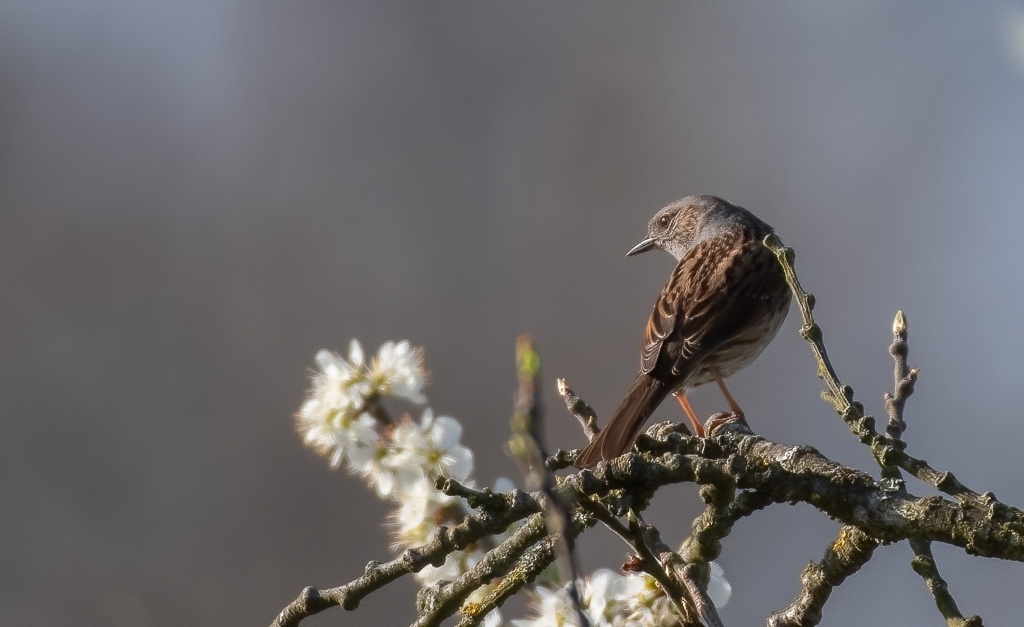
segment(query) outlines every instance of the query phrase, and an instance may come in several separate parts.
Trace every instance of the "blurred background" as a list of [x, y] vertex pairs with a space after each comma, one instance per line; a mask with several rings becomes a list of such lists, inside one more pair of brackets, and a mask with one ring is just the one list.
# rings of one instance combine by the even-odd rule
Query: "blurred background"
[[[818, 313], [836, 368], [874, 415], [883, 417], [882, 393], [892, 387], [891, 322], [898, 308], [909, 315], [912, 364], [921, 367], [921, 381], [907, 408], [909, 452], [1010, 503], [1022, 506], [1020, 390], [1024, 361], [1024, 251], [1024, 3], [766, 3], [8, 2], [0, 3], [0, 604], [9, 625], [266, 625], [305, 585], [336, 586], [357, 577], [366, 561], [390, 556], [385, 503], [301, 444], [292, 427], [318, 348], [344, 351], [353, 336], [372, 352], [386, 339], [408, 339], [426, 350], [431, 407], [463, 422], [480, 484], [519, 473], [503, 452], [515, 385], [513, 350], [517, 333], [532, 332], [545, 358], [550, 446], [578, 447], [583, 434], [555, 396], [554, 379], [562, 376], [606, 418], [635, 374], [645, 319], [674, 262], [663, 252], [625, 259], [656, 209], [688, 193], [718, 194], [756, 211], [795, 249], [802, 283], [817, 296]], [[821, 399], [814, 363], [793, 313], [772, 347], [730, 384], [756, 431], [780, 442], [813, 445], [834, 459], [876, 473], [872, 458]], [[756, 625], [794, 598], [805, 562], [819, 558], [839, 527], [807, 506], [776, 506], [738, 523], [720, 558], [735, 591], [722, 616], [727, 625]], [[942, 621], [903, 544], [886, 548], [832, 595], [825, 625], [936, 625]], [[975, 558], [937, 545], [938, 563], [963, 611], [996, 626], [1020, 624], [1022, 565]], [[367, 598], [357, 612], [328, 611], [310, 625], [407, 624], [413, 620], [413, 585], [407, 581]], [[650, 516], [672, 545], [683, 540], [700, 505], [693, 485], [664, 491]], [[580, 560], [587, 571], [621, 563], [625, 546], [599, 528], [584, 537]], [[692, 401], [704, 416], [725, 408], [716, 389], [700, 389]], [[655, 418], [683, 419], [668, 402]]]

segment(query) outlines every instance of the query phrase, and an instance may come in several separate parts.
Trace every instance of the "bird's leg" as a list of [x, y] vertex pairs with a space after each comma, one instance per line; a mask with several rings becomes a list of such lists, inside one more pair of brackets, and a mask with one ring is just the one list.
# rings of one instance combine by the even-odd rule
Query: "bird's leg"
[[744, 413], [727, 388], [723, 380], [717, 370], [712, 369], [710, 372], [717, 383], [730, 406], [732, 413], [740, 420], [745, 420]]
[[693, 427], [697, 436], [703, 438], [705, 434], [704, 429], [695, 412], [690, 405], [685, 393], [681, 390], [674, 392], [673, 395], [682, 407]]
[[744, 413], [727, 388], [722, 378], [717, 370], [711, 368], [710, 373], [719, 386], [729, 405], [732, 413], [728, 415], [721, 413], [716, 415], [709, 419], [707, 427], [707, 432], [712, 432], [719, 427], [726, 424], [739, 423], [746, 424]]

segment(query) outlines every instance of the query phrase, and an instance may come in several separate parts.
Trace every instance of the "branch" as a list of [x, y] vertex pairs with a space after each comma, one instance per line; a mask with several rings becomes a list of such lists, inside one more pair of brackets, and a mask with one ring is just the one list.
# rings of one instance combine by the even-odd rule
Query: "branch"
[[[547, 535], [523, 554], [516, 564], [483, 600], [478, 603], [465, 602], [459, 611], [463, 617], [456, 627], [468, 627], [479, 624], [488, 613], [501, 605], [524, 586], [532, 582], [549, 566], [555, 561], [557, 546], [561, 539], [554, 535]], [[582, 531], [596, 522], [593, 518], [574, 517], [574, 522], [569, 532], [574, 539]]]
[[[707, 563], [717, 558], [721, 552], [721, 542], [731, 531], [733, 526], [740, 518], [748, 516], [774, 502], [771, 496], [756, 490], [742, 491], [737, 496], [735, 483], [723, 483], [703, 485], [699, 494], [708, 507], [693, 521], [691, 536], [685, 540], [680, 551], [686, 563]], [[753, 435], [746, 423], [728, 423], [727, 428], [733, 433]]]
[[[936, 568], [929, 543], [942, 542], [962, 548], [969, 554], [1024, 562], [1024, 512], [997, 501], [990, 492], [979, 496], [952, 477], [905, 453], [903, 410], [906, 399], [913, 391], [918, 371], [907, 368], [907, 324], [901, 312], [894, 325], [895, 390], [885, 398], [889, 419], [885, 434], [879, 434], [848, 386], [842, 385], [825, 351], [821, 330], [812, 318], [813, 297], [802, 290], [793, 269], [793, 253], [773, 234], [764, 241], [779, 259], [803, 316], [802, 334], [812, 346], [826, 390], [824, 394], [853, 431], [867, 445], [889, 481], [878, 482], [867, 474], [835, 463], [811, 447], [781, 445], [756, 436], [743, 424], [725, 424], [705, 438], [690, 437], [684, 426], [666, 423], [654, 425], [635, 442], [637, 451], [557, 479], [551, 472], [568, 467], [576, 452], [559, 451], [545, 462], [540, 424], [539, 391], [539, 358], [526, 337], [516, 346], [520, 385], [515, 415], [516, 435], [509, 446], [526, 466], [537, 491], [502, 494], [472, 488], [452, 480], [439, 480], [435, 486], [449, 495], [464, 498], [474, 512], [457, 525], [438, 527], [426, 544], [409, 550], [387, 563], [369, 562], [362, 576], [345, 585], [329, 589], [306, 588], [274, 621], [273, 626], [293, 627], [309, 616], [335, 605], [354, 610], [363, 597], [406, 574], [418, 572], [428, 565], [441, 566], [447, 556], [472, 545], [486, 552], [481, 560], [454, 580], [439, 583], [417, 594], [418, 627], [435, 627], [458, 611], [461, 626], [478, 625], [490, 611], [527, 585], [560, 556], [569, 559], [561, 574], [573, 584], [578, 580], [571, 550], [576, 536], [599, 519], [632, 545], [644, 570], [653, 576], [688, 625], [722, 625], [706, 592], [707, 563], [721, 552], [721, 543], [739, 519], [774, 503], [808, 503], [843, 525], [838, 538], [829, 546], [820, 562], [809, 564], [802, 574], [802, 591], [789, 607], [770, 616], [769, 625], [787, 627], [816, 625], [831, 590], [867, 562], [878, 545], [909, 539], [915, 554], [913, 569], [923, 577], [949, 627], [982, 627], [979, 617], [963, 618]], [[615, 515], [643, 511], [660, 487], [681, 482], [698, 484], [707, 507], [693, 523], [693, 532], [677, 554], [663, 543], [656, 529], [633, 520], [628, 528]], [[559, 392], [590, 438], [597, 432], [597, 418], [592, 409], [559, 379]], [[907, 492], [900, 468], [956, 498], [957, 503], [939, 496], [921, 498]], [[491, 536], [505, 533], [513, 523], [531, 518], [496, 547]], [[587, 625], [575, 586], [571, 586], [578, 623]]]
[[671, 434], [667, 440], [659, 442], [657, 459], [633, 453], [599, 464], [596, 470], [584, 470], [564, 478], [557, 488], [583, 495], [607, 494], [609, 490], [656, 490], [663, 485], [686, 482], [724, 486], [734, 483], [738, 489], [759, 491], [774, 502], [806, 502], [842, 523], [854, 526], [883, 542], [892, 542], [918, 536], [964, 548], [970, 554], [1024, 562], [1024, 516], [1010, 512], [983, 511], [964, 507], [939, 497], [921, 498], [893, 491], [881, 485], [868, 475], [830, 460], [811, 447], [792, 447], [771, 442], [761, 437], [730, 431], [725, 434], [697, 442]]
[[713, 601], [707, 593], [708, 566], [704, 564], [685, 564], [676, 552], [661, 553], [661, 558], [684, 584], [695, 604], [702, 621], [707, 627], [724, 627]]
[[953, 497], [962, 503], [983, 511], [991, 511], [994, 516], [1010, 515], [1018, 516], [1021, 512], [998, 501], [992, 493], [979, 494], [966, 487], [950, 472], [940, 472], [929, 466], [927, 462], [907, 455], [896, 442], [876, 432], [874, 418], [866, 415], [862, 404], [853, 400], [853, 388], [841, 383], [830, 361], [823, 342], [823, 333], [813, 318], [814, 297], [803, 290], [796, 275], [794, 267], [795, 253], [791, 248], [785, 247], [780, 238], [772, 232], [765, 239], [763, 244], [775, 253], [797, 302], [803, 321], [800, 332], [810, 345], [818, 363], [818, 376], [827, 384], [823, 397], [832, 404], [854, 434], [870, 447], [875, 458], [881, 466], [898, 466], [920, 480]]
[[885, 393], [885, 403], [889, 418], [886, 431], [889, 438], [895, 441], [900, 440], [906, 427], [903, 417], [904, 406], [908, 397], [913, 393], [918, 374], [918, 369], [908, 369], [907, 362], [909, 347], [907, 340], [908, 336], [908, 325], [903, 311], [898, 311], [893, 324], [893, 330], [894, 340], [889, 349], [894, 359], [894, 394]]
[[527, 522], [496, 548], [488, 553], [472, 568], [451, 582], [442, 582], [429, 588], [421, 589], [417, 595], [417, 608], [418, 618], [413, 627], [437, 627], [446, 618], [452, 615], [472, 593], [495, 578], [506, 574], [529, 548], [546, 535], [544, 515], [536, 514], [529, 518]]
[[911, 562], [913, 570], [924, 579], [927, 587], [935, 599], [940, 612], [945, 619], [948, 627], [982, 627], [981, 617], [975, 616], [965, 619], [958, 608], [955, 601], [948, 591], [946, 583], [940, 575], [933, 557], [929, 542], [919, 539], [911, 539], [910, 543], [915, 555]]
[[[700, 494], [707, 506], [693, 523], [691, 536], [687, 538], [673, 562], [685, 566], [682, 570], [676, 569], [693, 599], [705, 625], [720, 626], [721, 622], [714, 605], [707, 595], [708, 563], [718, 557], [721, 551], [721, 542], [730, 532], [736, 521], [771, 504], [771, 498], [758, 491], [746, 491], [736, 495], [735, 484], [718, 483], [702, 486]], [[728, 428], [730, 433], [749, 433], [749, 428], [744, 422], [730, 423]]]
[[[570, 502], [594, 495], [607, 495], [615, 490], [648, 492], [669, 484], [691, 482], [703, 485], [730, 486], [762, 495], [747, 501], [743, 508], [762, 507], [765, 499], [775, 503], [806, 502], [838, 521], [857, 528], [883, 543], [917, 537], [958, 546], [973, 555], [1024, 561], [1024, 517], [1008, 508], [1004, 511], [966, 508], [940, 497], [919, 498], [908, 493], [888, 490], [868, 475], [829, 460], [813, 448], [785, 446], [729, 428], [722, 434], [700, 441], [669, 432], [664, 440], [653, 440], [655, 453], [630, 453], [604, 463], [595, 470], [583, 470], [564, 478], [553, 490], [556, 496]], [[542, 493], [531, 495], [517, 490], [502, 496], [502, 508], [478, 511], [454, 528], [440, 527], [430, 542], [385, 564], [371, 563], [363, 576], [342, 587], [322, 591], [309, 587], [281, 613], [273, 625], [294, 626], [305, 617], [335, 605], [354, 610], [361, 598], [405, 574], [418, 571], [427, 564], [442, 564], [447, 553], [462, 549], [482, 537], [503, 532], [511, 523], [541, 511]]]
[[[902, 311], [898, 311], [893, 324], [894, 339], [889, 351], [894, 357], [894, 394], [885, 393], [885, 403], [889, 416], [887, 435], [893, 442], [903, 447], [902, 435], [906, 428], [903, 413], [906, 400], [913, 393], [918, 373], [917, 369], [908, 369], [907, 360], [909, 351], [908, 338], [908, 324]], [[909, 543], [915, 555], [911, 562], [912, 569], [925, 580], [927, 587], [931, 593], [942, 616], [946, 619], [948, 627], [981, 627], [981, 617], [974, 616], [969, 619], [964, 619], [939, 572], [931, 550], [931, 543], [921, 538], [910, 538]], [[902, 481], [902, 475], [898, 468], [888, 467], [883, 469], [883, 475]]]
[[[906, 495], [906, 488], [900, 469], [954, 497], [963, 505], [989, 512], [990, 518], [1007, 517], [1020, 519], [1020, 511], [998, 502], [993, 494], [980, 495], [963, 485], [950, 472], [939, 472], [923, 461], [907, 455], [902, 435], [907, 427], [902, 414], [907, 399], [914, 391], [919, 370], [908, 368], [908, 324], [902, 311], [898, 312], [893, 324], [894, 339], [889, 351], [894, 357], [894, 394], [884, 394], [888, 420], [885, 437], [874, 430], [874, 420], [863, 413], [863, 405], [854, 401], [852, 388], [842, 385], [827, 356], [820, 329], [813, 319], [814, 297], [802, 290], [794, 270], [794, 251], [785, 247], [776, 235], [770, 234], [764, 244], [776, 254], [800, 309], [803, 321], [801, 334], [811, 345], [818, 362], [818, 374], [829, 388], [824, 394], [863, 443], [868, 444], [886, 479], [894, 481], [900, 494]], [[828, 582], [829, 575], [838, 576], [838, 582], [859, 569], [870, 557], [879, 541], [866, 537], [858, 538], [860, 548], [831, 568], [829, 552], [820, 564], [810, 564], [802, 576], [804, 589], [788, 610], [772, 615], [769, 625], [813, 625], [820, 621], [822, 607], [835, 583]], [[915, 557], [912, 563], [914, 570], [923, 576], [941, 612], [951, 627], [965, 625], [980, 618], [974, 617], [965, 623], [937, 570], [928, 540], [913, 536], [910, 541]], [[835, 553], [836, 543], [828, 550]], [[842, 532], [837, 544], [845, 537]]]
[[783, 610], [775, 612], [770, 616], [767, 623], [769, 627], [812, 627], [820, 622], [822, 617], [822, 608], [829, 597], [833, 588], [837, 586], [867, 563], [880, 543], [857, 528], [846, 525], [841, 528], [838, 538], [830, 545], [821, 561], [809, 563], [801, 574], [802, 589], [790, 606]]
[[561, 539], [562, 553], [557, 561], [561, 580], [567, 582], [567, 592], [580, 627], [589, 627], [589, 622], [581, 607], [581, 599], [575, 558], [573, 537], [568, 533], [573, 500], [555, 492], [555, 477], [545, 466], [546, 453], [543, 441], [542, 416], [540, 405], [540, 383], [541, 362], [539, 354], [534, 350], [531, 337], [523, 334], [517, 339], [516, 356], [519, 384], [515, 412], [512, 421], [514, 445], [509, 447], [518, 452], [517, 458], [525, 472], [529, 488], [541, 490], [545, 496], [545, 508], [544, 515], [549, 533]]
[[[579, 504], [632, 548], [639, 563], [639, 568], [655, 579], [665, 594], [671, 601], [677, 614], [686, 626], [696, 623], [696, 610], [684, 587], [670, 577], [663, 565], [649, 545], [639, 527], [632, 529], [628, 527], [598, 502], [582, 499]], [[629, 570], [635, 570], [631, 564]]]
[[775, 502], [772, 497], [759, 491], [741, 491], [724, 507], [707, 507], [694, 523], [693, 535], [686, 540], [680, 552], [687, 561], [711, 561], [717, 558], [721, 551], [721, 541], [730, 533], [733, 526], [738, 520], [766, 507]]
[[651, 546], [651, 550], [658, 555], [658, 560], [674, 580], [678, 581], [686, 590], [688, 599], [695, 609], [703, 625], [710, 627], [724, 627], [713, 602], [707, 594], [707, 583], [710, 577], [708, 563], [688, 563], [677, 553], [673, 551], [662, 541], [658, 532], [652, 525], [636, 528], [635, 533], [639, 535]]
[[578, 419], [589, 441], [593, 439], [600, 431], [597, 420], [597, 416], [592, 407], [588, 404], [571, 389], [562, 377], [557, 380], [557, 389], [559, 394], [563, 399], [569, 412]]
[[297, 598], [284, 608], [272, 624], [272, 627], [295, 627], [305, 618], [334, 606], [340, 606], [346, 610], [354, 610], [364, 597], [406, 574], [418, 572], [428, 565], [441, 566], [448, 554], [460, 550], [486, 536], [503, 532], [514, 522], [541, 510], [536, 497], [517, 490], [507, 495], [502, 495], [502, 507], [477, 512], [455, 527], [438, 526], [429, 542], [422, 546], [405, 550], [400, 556], [386, 563], [372, 561], [368, 563], [362, 576], [343, 586], [322, 590], [311, 586], [304, 589]]

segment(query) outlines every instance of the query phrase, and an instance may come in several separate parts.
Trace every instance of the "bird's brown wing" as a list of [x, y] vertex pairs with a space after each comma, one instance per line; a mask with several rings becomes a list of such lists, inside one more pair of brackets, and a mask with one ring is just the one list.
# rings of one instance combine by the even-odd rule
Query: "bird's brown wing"
[[756, 236], [738, 238], [716, 238], [699, 244], [680, 261], [658, 299], [647, 325], [641, 361], [641, 372], [663, 379], [684, 377], [689, 367], [726, 340], [741, 332], [744, 327], [762, 316], [767, 305], [767, 296], [777, 288], [773, 281], [765, 282], [759, 266], [773, 261]]
[[685, 282], [685, 278], [688, 268], [684, 266], [685, 259], [676, 266], [669, 281], [663, 289], [657, 301], [645, 329], [645, 337], [641, 355], [641, 374], [650, 374], [654, 369], [661, 355], [664, 342], [672, 335], [675, 328], [678, 312], [676, 307], [681, 291], [681, 283]]

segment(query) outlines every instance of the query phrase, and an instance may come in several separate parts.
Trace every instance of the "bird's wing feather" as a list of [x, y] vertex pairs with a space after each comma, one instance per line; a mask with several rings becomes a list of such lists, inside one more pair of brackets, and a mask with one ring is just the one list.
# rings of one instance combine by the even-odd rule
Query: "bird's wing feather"
[[645, 338], [641, 354], [641, 374], [648, 374], [654, 369], [661, 354], [664, 341], [671, 335], [676, 325], [677, 310], [674, 304], [678, 297], [678, 283], [677, 279], [683, 264], [679, 264], [663, 290], [648, 321], [645, 331]]
[[734, 239], [716, 238], [699, 244], [680, 261], [658, 299], [647, 326], [642, 354], [642, 373], [652, 373], [660, 361], [674, 378], [682, 375], [703, 356], [711, 352], [725, 340], [741, 332], [744, 327], [761, 316], [768, 305], [767, 298], [777, 286], [756, 280], [766, 275], [756, 266], [773, 261], [758, 239], [751, 237], [738, 242]]

